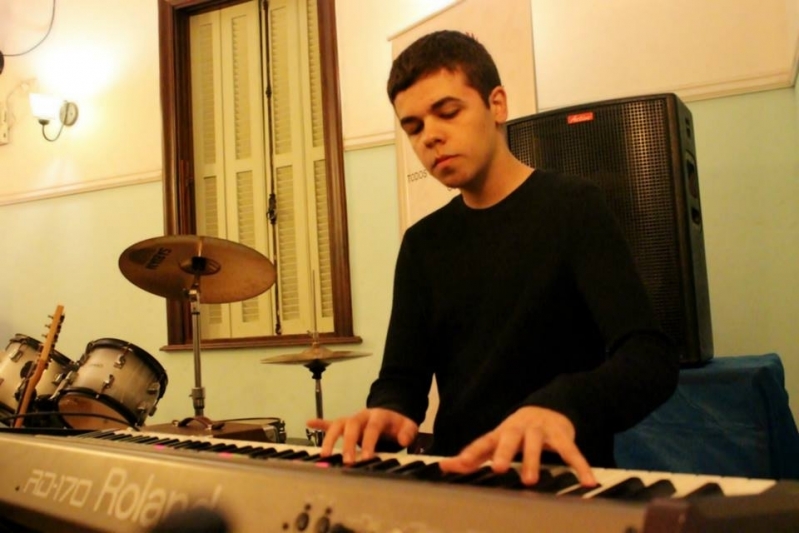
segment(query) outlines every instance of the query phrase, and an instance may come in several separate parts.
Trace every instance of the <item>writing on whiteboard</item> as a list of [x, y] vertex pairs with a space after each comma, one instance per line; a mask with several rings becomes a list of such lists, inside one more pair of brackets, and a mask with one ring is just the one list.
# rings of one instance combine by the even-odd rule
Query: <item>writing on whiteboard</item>
[[427, 178], [430, 174], [425, 170], [423, 169], [418, 171], [413, 172], [407, 175], [407, 179], [408, 183], [410, 183]]

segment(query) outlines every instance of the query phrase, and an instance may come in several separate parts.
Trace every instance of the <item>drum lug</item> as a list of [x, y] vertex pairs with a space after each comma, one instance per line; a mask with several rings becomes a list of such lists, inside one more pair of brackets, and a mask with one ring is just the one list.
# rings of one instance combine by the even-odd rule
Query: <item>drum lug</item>
[[71, 370], [65, 374], [59, 374], [56, 380], [58, 383], [58, 385], [53, 393], [50, 398], [53, 399], [57, 399], [60, 395], [61, 391], [68, 385], [72, 383], [76, 374], [76, 370]]
[[143, 401], [138, 404], [137, 410], [139, 414], [139, 423], [142, 425], [147, 416], [152, 416], [156, 411], [157, 406], [154, 404], [150, 405], [147, 401]]
[[16, 363], [20, 358], [22, 355], [22, 351], [20, 348], [20, 346], [16, 346], [14, 350], [11, 354], [8, 354], [8, 356], [11, 361]]
[[115, 360], [114, 367], [117, 368], [123, 368], [126, 362], [125, 353], [125, 351], [118, 356], [116, 362]]
[[114, 376], [109, 374], [108, 379], [102, 382], [102, 389], [103, 391], [109, 388], [113, 385], [115, 378]]
[[149, 386], [147, 390], [148, 394], [152, 395], [156, 395], [160, 393], [160, 383], [156, 382], [152, 382]]

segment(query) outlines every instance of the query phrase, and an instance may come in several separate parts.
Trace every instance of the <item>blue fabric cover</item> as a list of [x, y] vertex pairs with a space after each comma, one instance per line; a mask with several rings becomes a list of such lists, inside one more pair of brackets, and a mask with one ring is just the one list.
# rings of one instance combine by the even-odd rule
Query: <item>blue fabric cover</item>
[[679, 387], [673, 397], [635, 427], [616, 436], [615, 453], [619, 468], [780, 479], [799, 479], [799, 433], [788, 403], [788, 396], [784, 386], [784, 369], [778, 354], [715, 357], [705, 367], [681, 369]]

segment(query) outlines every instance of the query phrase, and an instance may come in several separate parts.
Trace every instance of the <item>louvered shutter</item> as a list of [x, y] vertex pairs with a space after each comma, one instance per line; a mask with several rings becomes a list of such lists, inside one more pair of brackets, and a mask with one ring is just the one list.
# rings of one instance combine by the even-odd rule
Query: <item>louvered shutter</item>
[[324, 124], [321, 73], [321, 55], [319, 47], [318, 20], [316, 0], [305, 0], [302, 11], [303, 28], [304, 62], [301, 71], [304, 75], [303, 86], [310, 88], [305, 103], [304, 139], [306, 168], [310, 170], [307, 192], [307, 204], [314, 207], [308, 213], [309, 230], [308, 234], [313, 274], [315, 278], [314, 288], [316, 294], [310, 295], [316, 302], [316, 323], [320, 331], [331, 331], [333, 327], [332, 278], [329, 235], [328, 202], [324, 136]]
[[[191, 58], [195, 195], [195, 204], [197, 219], [197, 234], [227, 239], [226, 208], [225, 165], [223, 134], [221, 52], [221, 29], [219, 12], [211, 12], [191, 17], [190, 27], [192, 51]], [[222, 338], [230, 335], [229, 305], [201, 305], [201, 331], [203, 338]]]
[[[312, 329], [328, 331], [334, 330], [321, 71], [316, 0], [271, 0], [268, 5], [266, 49], [271, 100], [267, 102], [262, 92], [259, 49], [258, 2], [253, 1], [192, 17], [192, 72], [196, 192], [198, 232], [239, 242], [273, 257], [278, 269], [277, 288], [249, 301], [202, 306], [203, 339], [273, 335], [273, 305], [280, 308], [282, 334], [303, 334]], [[277, 199], [277, 219], [273, 245], [266, 219], [266, 197], [273, 191]], [[263, 123], [265, 104], [269, 105], [270, 128]]]
[[272, 129], [273, 134], [272, 153], [275, 192], [277, 199], [277, 225], [276, 230], [278, 273], [278, 294], [283, 334], [304, 333], [312, 328], [308, 296], [310, 292], [310, 257], [307, 238], [306, 167], [304, 156], [303, 115], [303, 89], [301, 72], [302, 52], [300, 47], [299, 6], [296, 1], [274, 0], [269, 2], [269, 72], [272, 91], [271, 97]]
[[[256, 0], [222, 10], [222, 56], [230, 60], [223, 63], [224, 116], [231, 128], [225, 128], [225, 141], [229, 238], [267, 255], [266, 196], [263, 94], [261, 76], [259, 4]], [[231, 337], [263, 336], [272, 334], [271, 292], [267, 292], [252, 299], [231, 303]]]
[[[213, 38], [203, 38], [202, 26], [198, 33], [199, 48], [192, 47], [193, 87], [200, 85], [199, 94], [193, 101], [194, 118], [208, 112], [197, 101], [213, 100], [215, 113], [214, 147], [215, 159], [213, 178], [205, 185], [197, 187], [198, 231], [241, 243], [267, 255], [265, 168], [265, 153], [261, 79], [260, 36], [258, 2], [254, 0], [208, 14]], [[270, 291], [246, 301], [223, 304], [203, 305], [201, 311], [203, 339], [273, 335]], [[195, 146], [209, 134], [203, 127], [208, 121], [202, 120], [199, 132], [195, 126]], [[194, 64], [205, 65], [210, 57], [212, 64], [195, 71]], [[191, 19], [202, 19], [206, 14]]]

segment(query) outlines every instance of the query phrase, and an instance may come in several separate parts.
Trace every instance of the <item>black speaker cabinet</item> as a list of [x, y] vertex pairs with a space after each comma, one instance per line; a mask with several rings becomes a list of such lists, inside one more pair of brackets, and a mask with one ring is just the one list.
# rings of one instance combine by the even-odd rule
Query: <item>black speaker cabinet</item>
[[535, 114], [508, 122], [507, 131], [510, 149], [520, 159], [533, 167], [558, 170], [592, 179], [601, 187], [629, 242], [636, 263], [663, 329], [674, 339], [679, 347], [683, 366], [699, 365], [713, 358], [713, 345], [694, 130], [690, 111], [675, 94], [659, 94], [597, 102]]

